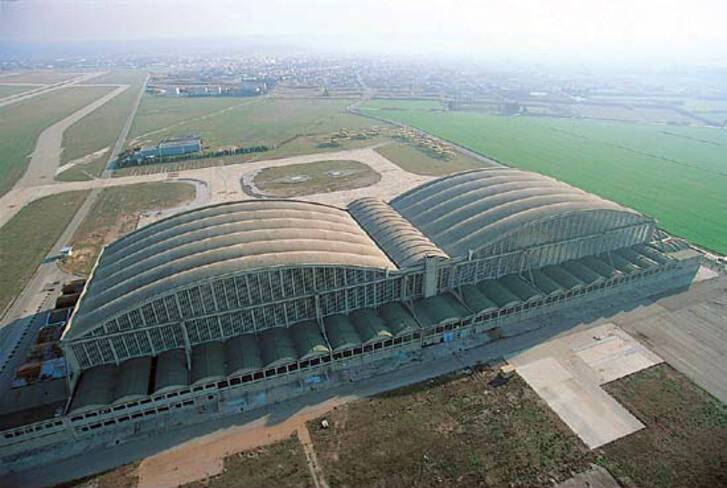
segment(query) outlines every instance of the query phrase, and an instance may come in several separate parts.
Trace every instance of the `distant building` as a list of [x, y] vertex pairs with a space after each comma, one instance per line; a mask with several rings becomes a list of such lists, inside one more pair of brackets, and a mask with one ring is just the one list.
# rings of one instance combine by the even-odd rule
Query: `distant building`
[[132, 159], [139, 161], [155, 158], [169, 157], [199, 152], [202, 151], [202, 140], [198, 137], [187, 137], [183, 138], [172, 138], [165, 140], [154, 146], [145, 146], [135, 152]]

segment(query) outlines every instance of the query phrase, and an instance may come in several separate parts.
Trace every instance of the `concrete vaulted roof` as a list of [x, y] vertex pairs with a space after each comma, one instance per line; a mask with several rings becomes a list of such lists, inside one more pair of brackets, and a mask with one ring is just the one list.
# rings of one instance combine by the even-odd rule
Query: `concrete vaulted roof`
[[176, 215], [147, 226], [116, 241], [104, 249], [66, 337], [78, 336], [116, 314], [138, 306], [155, 295], [220, 275], [232, 272], [266, 268], [277, 266], [322, 265], [376, 269], [395, 269], [397, 268], [345, 210], [320, 204], [288, 200], [251, 200], [206, 207]]
[[372, 198], [364, 198], [352, 202], [349, 206], [349, 211], [376, 242], [397, 265], [404, 267], [414, 265], [429, 256], [435, 256], [441, 258], [448, 258], [447, 254], [440, 249], [418, 229], [383, 201]]
[[628, 213], [634, 216], [634, 221], [648, 219], [633, 210], [621, 206], [546, 176], [509, 168], [486, 168], [456, 174], [435, 180], [408, 191], [391, 201], [391, 207], [412, 224], [450, 256], [465, 256], [470, 251], [476, 251], [529, 224], [575, 212], [612, 211]]
[[[64, 339], [76, 339], [115, 316], [132, 310], [163, 294], [193, 286], [219, 276], [277, 267], [292, 267], [309, 265], [389, 270], [417, 265], [429, 255], [443, 260], [467, 255], [491, 245], [530, 225], [575, 213], [598, 217], [615, 212], [628, 216], [620, 225], [653, 221], [633, 211], [545, 176], [509, 168], [485, 168], [451, 175], [426, 183], [403, 194], [388, 203], [369, 198], [353, 201], [348, 211], [321, 204], [291, 200], [250, 200], [209, 206], [182, 213], [157, 222], [127, 235], [106, 247], [94, 270]], [[633, 263], [617, 256], [616, 267], [626, 268]]]

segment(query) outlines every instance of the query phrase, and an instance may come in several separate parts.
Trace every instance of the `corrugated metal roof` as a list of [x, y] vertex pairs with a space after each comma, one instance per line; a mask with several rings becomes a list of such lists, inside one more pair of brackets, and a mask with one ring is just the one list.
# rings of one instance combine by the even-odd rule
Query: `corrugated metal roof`
[[433, 181], [411, 190], [392, 200], [391, 206], [445, 252], [450, 256], [462, 256], [491, 244], [526, 225], [568, 213], [600, 210], [629, 213], [637, 220], [649, 220], [634, 211], [542, 175], [508, 168], [486, 168], [456, 174]]

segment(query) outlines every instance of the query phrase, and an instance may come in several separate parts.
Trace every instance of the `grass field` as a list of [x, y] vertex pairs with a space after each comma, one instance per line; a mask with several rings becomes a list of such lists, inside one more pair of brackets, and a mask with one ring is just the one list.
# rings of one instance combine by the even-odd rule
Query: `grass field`
[[111, 87], [79, 87], [60, 89], [51, 93], [38, 96], [28, 100], [0, 108], [0, 195], [4, 194], [11, 189], [15, 182], [21, 178], [26, 169], [29, 162], [28, 156], [33, 152], [37, 138], [43, 130], [110, 91]]
[[[36, 88], [38, 87], [32, 86], [26, 86], [4, 85], [0, 85], [0, 99], [25, 92]], [[0, 83], [2, 82], [2, 78], [0, 78]]]
[[431, 156], [413, 145], [404, 143], [394, 143], [382, 146], [375, 149], [379, 153], [399, 166], [408, 172], [420, 175], [435, 176], [440, 176], [467, 170], [484, 167], [484, 163], [464, 154], [457, 152], [455, 156], [446, 160], [438, 159]]
[[0, 276], [0, 312], [4, 309], [23, 288], [60, 236], [87, 195], [87, 191], [79, 191], [50, 196], [32, 202], [15, 215], [0, 231], [0, 260], [3, 264], [3, 272]]
[[443, 110], [444, 106], [441, 102], [432, 100], [412, 100], [390, 99], [374, 99], [367, 102], [365, 106], [367, 109], [374, 110], [381, 110], [385, 111], [392, 110], [418, 110], [422, 111]]
[[368, 166], [359, 162], [336, 160], [274, 167], [263, 169], [254, 179], [254, 183], [260, 190], [269, 195], [286, 198], [321, 193], [355, 189], [369, 186], [375, 184], [381, 179], [381, 175], [374, 171]]
[[[130, 143], [144, 134], [149, 134], [143, 141], [157, 141], [165, 136], [156, 134], [166, 129], [171, 133], [182, 133], [193, 131], [193, 128], [183, 127], [200, 118], [240, 104], [247, 103], [250, 99], [245, 98], [215, 97], [199, 97], [195, 98], [181, 97], [162, 97], [144, 94], [129, 135]], [[176, 127], [180, 127], [177, 132]]]
[[229, 456], [224, 461], [224, 473], [205, 480], [183, 485], [179, 488], [302, 488], [313, 487], [313, 481], [310, 476], [302, 446], [296, 436], [289, 437], [289, 439], [256, 449]]
[[262, 144], [270, 146], [278, 145], [298, 135], [329, 133], [342, 128], [356, 129], [375, 125], [370, 120], [343, 111], [350, 101], [345, 100], [251, 98], [186, 98], [156, 97], [148, 95], [143, 99], [132, 129], [132, 137], [135, 143], [155, 143], [165, 137], [188, 133], [199, 133], [210, 148], [228, 145], [252, 146]]
[[112, 149], [108, 148], [102, 155], [95, 157], [89, 155], [88, 159], [78, 163], [55, 176], [56, 181], [66, 182], [77, 181], [86, 181], [97, 177], [103, 172], [106, 167], [107, 160]]
[[341, 406], [326, 417], [331, 425], [330, 429], [322, 430], [318, 421], [310, 422], [309, 427], [324, 474], [331, 487], [406, 486], [430, 487], [439, 486], [500, 486], [552, 487], [553, 480], [561, 481], [587, 468], [592, 454], [577, 438], [519, 377], [514, 377], [505, 385], [495, 388], [487, 384], [496, 374], [486, 369], [480, 376], [445, 377]]
[[[139, 71], [123, 72], [111, 73], [103, 77], [105, 83], [120, 83], [132, 85], [123, 92], [67, 129], [63, 137], [63, 152], [61, 156], [61, 164], [66, 163], [96, 152], [104, 148], [110, 148], [115, 144], [147, 73]], [[57, 179], [63, 181], [73, 181], [90, 179], [87, 173], [97, 177], [102, 172], [109, 154], [107, 153], [89, 162], [72, 168], [60, 174]], [[99, 82], [96, 78], [91, 81]]]
[[706, 128], [635, 124], [574, 119], [506, 117], [470, 112], [433, 112], [414, 109], [370, 112], [426, 131], [518, 168], [543, 173], [656, 217], [662, 227], [693, 242], [720, 252], [727, 252], [727, 233], [723, 230], [727, 214], [727, 131]]
[[307, 154], [333, 152], [371, 146], [381, 142], [390, 142], [390, 139], [383, 136], [374, 136], [363, 139], [351, 139], [341, 142], [334, 147], [323, 144], [329, 140], [329, 134], [325, 135], [305, 136], [297, 137], [274, 149], [264, 152], [228, 156], [217, 158], [207, 158], [147, 165], [136, 167], [121, 168], [114, 171], [113, 177], [152, 174], [167, 172], [177, 172], [214, 166], [236, 164], [253, 161], [284, 158], [298, 155]]
[[626, 377], [606, 385], [605, 389], [645, 424], [646, 428], [601, 448], [602, 456], [599, 460], [625, 487], [636, 486], [642, 488], [709, 488], [727, 485], [727, 450], [724, 445], [727, 438], [727, 407], [693, 384], [684, 376], [664, 363]]
[[72, 240], [73, 256], [63, 261], [62, 268], [77, 275], [88, 275], [92, 268], [102, 247], [117, 238], [135, 229], [140, 215], [146, 211], [176, 207], [194, 199], [195, 191], [193, 185], [182, 183], [145, 183], [104, 189], [86, 218], [81, 224]]
[[39, 70], [35, 71], [20, 72], [13, 75], [0, 77], [0, 82], [13, 83], [28, 83], [51, 84], [57, 83], [77, 77], [80, 73], [76, 72], [70, 72], [51, 70]]

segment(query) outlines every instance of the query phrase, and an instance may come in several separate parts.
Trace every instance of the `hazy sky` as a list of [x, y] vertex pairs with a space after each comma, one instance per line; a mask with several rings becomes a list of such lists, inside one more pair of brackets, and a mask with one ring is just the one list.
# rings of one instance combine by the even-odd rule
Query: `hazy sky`
[[463, 54], [499, 57], [544, 53], [565, 58], [637, 58], [703, 60], [727, 57], [727, 0], [461, 0], [457, 1], [409, 0], [202, 0], [0, 0], [0, 39], [22, 41], [161, 39], [260, 36], [291, 39], [354, 50], [386, 51], [427, 55], [455, 51]]

